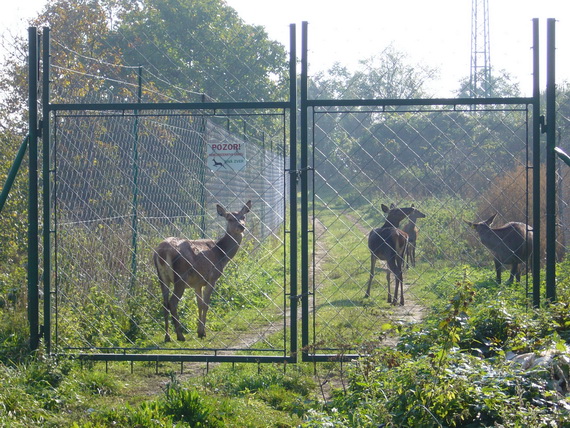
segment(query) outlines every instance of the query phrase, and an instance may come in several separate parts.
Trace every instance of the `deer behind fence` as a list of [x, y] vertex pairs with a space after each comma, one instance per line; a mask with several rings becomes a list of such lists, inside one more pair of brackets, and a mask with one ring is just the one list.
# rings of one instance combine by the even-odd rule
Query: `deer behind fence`
[[493, 255], [495, 266], [497, 283], [501, 283], [501, 273], [503, 265], [511, 265], [511, 269], [509, 283], [516, 279], [520, 283], [520, 272], [519, 265], [524, 264], [530, 267], [530, 260], [532, 255], [533, 241], [533, 229], [526, 224], [518, 222], [510, 222], [498, 228], [490, 228], [497, 214], [496, 213], [486, 220], [478, 223], [465, 222], [470, 226], [477, 231], [483, 245], [489, 249]]
[[[409, 217], [409, 222], [403, 226], [402, 230], [408, 235], [408, 244], [406, 250], [406, 261], [407, 269], [410, 265], [415, 268], [416, 254], [416, 246], [418, 233], [419, 231], [417, 227], [416, 222], [419, 218], [424, 218], [427, 216], [418, 210], [414, 210]], [[414, 204], [410, 207], [414, 208]]]
[[208, 239], [194, 240], [172, 237], [167, 238], [159, 244], [154, 253], [154, 262], [157, 272], [162, 292], [165, 326], [165, 342], [171, 341], [168, 329], [168, 319], [170, 314], [179, 341], [185, 341], [177, 311], [178, 305], [186, 288], [194, 288], [198, 309], [198, 320], [197, 333], [199, 338], [205, 337], [206, 318], [210, 303], [212, 292], [226, 265], [236, 254], [240, 247], [245, 229], [246, 214], [251, 210], [251, 201], [248, 201], [239, 212], [229, 212], [220, 205], [216, 205], [218, 214], [227, 220], [226, 232], [223, 237], [216, 241]]
[[[403, 263], [408, 241], [408, 235], [403, 231], [398, 228], [401, 221], [414, 215], [418, 215], [419, 211], [413, 207], [403, 208], [397, 208], [392, 204], [389, 209], [386, 205], [382, 204], [382, 209], [387, 215], [386, 220], [383, 226], [372, 230], [369, 235], [368, 242], [368, 246], [371, 253], [371, 261], [370, 276], [365, 297], [370, 297], [371, 284], [375, 273], [375, 264], [377, 259], [387, 261], [387, 268], [388, 303], [398, 304], [398, 294], [400, 290], [400, 305], [404, 305], [403, 280]], [[395, 278], [395, 286], [393, 299], [391, 294], [390, 277], [392, 273]]]

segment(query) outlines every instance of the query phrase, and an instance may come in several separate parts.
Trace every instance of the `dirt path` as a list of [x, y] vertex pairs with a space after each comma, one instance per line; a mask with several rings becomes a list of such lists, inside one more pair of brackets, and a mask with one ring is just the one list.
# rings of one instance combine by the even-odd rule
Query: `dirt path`
[[[262, 334], [258, 331], [245, 334], [241, 336], [239, 341], [232, 345], [233, 348], [240, 348], [242, 349], [253, 348], [255, 344], [283, 329], [283, 321], [281, 320], [277, 323], [272, 323], [264, 326]], [[322, 267], [324, 263], [328, 258], [328, 251], [320, 244], [322, 235], [327, 231], [325, 227], [317, 218], [314, 223], [315, 231], [315, 239], [318, 245], [315, 245], [315, 263], [309, 265], [309, 283], [312, 284], [314, 272], [322, 272]], [[314, 307], [314, 294], [309, 295], [309, 312], [312, 312]], [[289, 327], [291, 316], [290, 309], [285, 314], [285, 325]], [[299, 303], [297, 314], [297, 319], [299, 322], [302, 318], [301, 307]], [[318, 289], [318, 284], [315, 285]]]
[[[327, 232], [326, 228], [317, 218], [314, 223], [314, 235], [315, 243], [314, 266], [311, 262], [309, 273], [309, 280], [311, 284], [314, 278], [323, 278], [323, 271], [325, 263], [330, 260], [329, 250], [324, 246], [325, 241], [324, 236]], [[410, 291], [410, 284], [405, 284], [404, 288], [406, 295], [406, 306], [396, 306], [392, 308], [389, 317], [391, 321], [409, 322], [422, 320], [425, 309]], [[228, 345], [228, 349], [242, 349], [255, 348], [256, 344], [261, 342], [266, 338], [282, 330], [284, 323], [282, 319], [280, 321], [260, 326], [254, 331], [240, 335], [239, 339]], [[344, 386], [344, 377], [338, 373], [331, 371], [327, 373], [319, 373], [318, 378], [324, 401], [329, 398], [333, 388], [339, 388]], [[218, 363], [207, 364], [203, 363], [184, 363], [184, 373], [178, 375], [181, 381], [205, 375], [210, 368], [215, 367]], [[162, 375], [149, 377], [144, 385], [139, 385], [139, 393], [153, 395], [160, 391], [169, 380]], [[369, 232], [353, 216], [345, 215], [365, 237]], [[394, 346], [397, 342], [397, 338], [392, 337], [385, 339], [382, 343], [389, 346]], [[377, 291], [385, 292], [385, 285], [382, 281], [384, 275], [380, 273], [379, 277], [381, 287], [377, 287]], [[285, 315], [285, 325], [289, 326], [291, 314], [288, 310]], [[314, 309], [313, 299], [315, 295], [311, 294], [309, 305], [310, 311]], [[301, 321], [301, 309], [299, 305], [297, 317]], [[383, 262], [378, 269], [386, 270], [385, 263]], [[316, 283], [314, 287], [319, 288], [320, 284]], [[230, 353], [221, 351], [217, 354]]]
[[[421, 303], [414, 295], [412, 291], [412, 285], [405, 282], [406, 276], [404, 273], [404, 284], [405, 306], [393, 306], [393, 314], [390, 315], [390, 319], [393, 321], [408, 323], [409, 322], [418, 322], [425, 316], [425, 308]], [[361, 233], [367, 237], [370, 231], [359, 223], [357, 219], [353, 216], [345, 214], [345, 217], [350, 220]], [[382, 292], [386, 292], [386, 280], [383, 274], [379, 277], [377, 271], [374, 278], [376, 282], [380, 281]], [[385, 273], [387, 269], [385, 261], [380, 261], [376, 265], [376, 271], [381, 270]], [[387, 338], [384, 343], [395, 344], [398, 340], [394, 338]]]
[[[314, 258], [314, 264], [311, 263], [309, 267], [309, 283], [312, 284], [314, 278], [323, 278], [323, 267], [330, 258], [328, 249], [324, 245], [325, 241], [324, 236], [327, 232], [327, 229], [319, 219], [315, 219], [314, 226], [315, 251]], [[406, 306], [394, 306], [391, 310], [389, 318], [392, 322], [416, 322], [422, 319], [424, 315], [425, 309], [415, 297], [411, 291], [411, 285], [408, 283], [404, 283], [404, 291], [406, 298]], [[237, 340], [226, 346], [230, 349], [244, 349], [255, 348], [255, 345], [264, 341], [264, 339], [282, 330], [284, 323], [282, 319], [277, 322], [270, 323], [257, 327], [256, 331], [241, 334], [238, 340]], [[377, 277], [380, 287], [376, 287], [376, 292], [386, 292], [385, 277], [382, 273], [377, 272]], [[355, 218], [349, 215], [345, 215], [363, 235], [367, 236], [369, 232], [366, 228], [359, 224]], [[309, 296], [309, 311], [312, 312], [314, 307], [314, 293]], [[290, 311], [286, 311], [285, 316], [285, 325], [289, 327], [291, 315]], [[377, 270], [387, 271], [384, 260], [377, 264]], [[299, 304], [297, 315], [297, 320], [301, 321], [301, 308]], [[386, 343], [395, 344], [396, 339], [386, 339]], [[219, 351], [218, 354], [227, 354], [231, 352]], [[314, 287], [317, 289], [321, 286], [317, 282]], [[275, 311], [273, 315], [278, 314]]]

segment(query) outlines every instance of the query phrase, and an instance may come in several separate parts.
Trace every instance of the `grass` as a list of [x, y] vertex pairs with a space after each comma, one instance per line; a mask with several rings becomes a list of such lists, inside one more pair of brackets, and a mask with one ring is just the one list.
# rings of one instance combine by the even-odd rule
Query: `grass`
[[[185, 364], [183, 374], [179, 364], [171, 363], [87, 363], [82, 366], [74, 360], [43, 358], [41, 353], [13, 364], [4, 359], [0, 369], [0, 426], [21, 427], [43, 426], [88, 428], [93, 427], [247, 426], [251, 427], [336, 426], [374, 426], [385, 424], [396, 426], [465, 426], [469, 424], [476, 426], [562, 426], [570, 415], [566, 409], [570, 405], [567, 397], [553, 389], [552, 371], [541, 369], [526, 371], [506, 362], [506, 352], [524, 353], [556, 350], [560, 362], [570, 357], [566, 345], [570, 337], [569, 283], [563, 280], [559, 285], [560, 303], [538, 311], [529, 310], [517, 284], [500, 286], [489, 280], [493, 275], [487, 270], [458, 269], [449, 274], [463, 278], [447, 287], [453, 290], [450, 297], [433, 306], [420, 323], [391, 325], [401, 342], [396, 346], [368, 348], [369, 355], [349, 364], [330, 363], [289, 365], [221, 364], [217, 365]], [[383, 310], [378, 309], [378, 323], [373, 329], [373, 334], [382, 335]], [[423, 280], [439, 277], [435, 272], [422, 273]], [[570, 269], [563, 263], [558, 269], [563, 278]], [[562, 363], [561, 370], [570, 369]], [[325, 390], [333, 382], [333, 389]]]
[[133, 374], [124, 363], [113, 363], [107, 372], [101, 364], [82, 369], [77, 363], [69, 361], [39, 360], [31, 361], [12, 368], [0, 365], [3, 389], [1, 393], [0, 426], [21, 427], [43, 426], [62, 427], [148, 427], [193, 426], [219, 427], [226, 426], [249, 426], [253, 427], [272, 426], [290, 427], [300, 425], [304, 413], [313, 399], [313, 384], [310, 377], [293, 368], [286, 371], [276, 366], [264, 366], [258, 370], [256, 366], [246, 365], [237, 368], [227, 365], [218, 366], [213, 374], [174, 375], [171, 364], [161, 364], [160, 374], [153, 374], [154, 369], [147, 365], [138, 365]]
[[[317, 268], [315, 272], [315, 301], [311, 341], [317, 352], [348, 352], [350, 347], [368, 355], [355, 362], [284, 365], [270, 364], [185, 364], [183, 374], [178, 363], [87, 363], [83, 365], [65, 358], [43, 358], [41, 353], [26, 358], [26, 325], [24, 308], [8, 306], [0, 308], [0, 334], [4, 344], [0, 366], [0, 427], [74, 427], [267, 426], [469, 426], [561, 426], [570, 417], [568, 395], [554, 390], [553, 370], [536, 369], [528, 373], [506, 362], [506, 353], [551, 352], [562, 362], [570, 358], [566, 345], [570, 340], [570, 266], [567, 261], [557, 266], [559, 303], [537, 311], [531, 310], [524, 285], [495, 285], [493, 267], [466, 263], [451, 264], [446, 258], [437, 258], [427, 245], [419, 248], [417, 266], [405, 272], [410, 301], [426, 307], [423, 320], [408, 324], [400, 309], [386, 304], [385, 276], [379, 271], [373, 284], [372, 298], [363, 298], [368, 277], [369, 259], [364, 233], [355, 225], [354, 215], [326, 208], [317, 213], [324, 232], [317, 231]], [[219, 302], [220, 317], [232, 324], [232, 332], [246, 331], [262, 311], [266, 318], [279, 315], [263, 305], [263, 292], [279, 301], [284, 291], [275, 285], [282, 268], [278, 263], [262, 263], [244, 254], [239, 269], [232, 270], [223, 286], [225, 296], [251, 282], [259, 283], [248, 299], [257, 304], [242, 308], [236, 302]], [[106, 325], [108, 319], [91, 315], [91, 322], [77, 331], [100, 339], [113, 330]], [[101, 305], [113, 309], [106, 296], [93, 293], [83, 307], [85, 311], [97, 311]], [[200, 345], [232, 340], [231, 333], [217, 332], [215, 315], [211, 330], [215, 336]], [[282, 343], [283, 331], [276, 331], [259, 347]], [[185, 320], [194, 320], [193, 301], [186, 296]], [[398, 336], [387, 346], [381, 345], [385, 335]], [[161, 340], [160, 328], [155, 330], [156, 342]], [[566, 373], [570, 368], [560, 363], [559, 368]]]
[[[201, 341], [196, 337], [197, 307], [193, 290], [186, 290], [179, 306], [179, 315], [185, 330], [186, 342], [164, 344], [164, 324], [162, 310], [162, 299], [155, 274], [148, 263], [139, 265], [136, 288], [127, 287], [128, 282], [116, 277], [115, 282], [102, 282], [88, 286], [89, 278], [82, 280], [83, 286], [74, 289], [64, 284], [75, 275], [60, 279], [59, 289], [69, 291], [60, 292], [57, 313], [58, 341], [55, 345], [61, 348], [81, 347], [87, 349], [102, 347], [135, 348], [168, 348], [174, 351], [178, 348], [215, 349], [234, 348], [236, 343], [250, 342], [255, 339], [238, 339], [244, 336], [251, 336], [250, 331], [275, 323], [279, 324], [283, 317], [284, 288], [283, 245], [276, 240], [268, 240], [254, 249], [252, 241], [245, 242], [242, 249], [226, 268], [216, 287], [207, 321], [207, 338]], [[96, 270], [105, 256], [94, 251], [92, 255], [92, 266], [83, 268], [84, 273]], [[283, 347], [282, 340], [265, 345], [279, 349]], [[87, 241], [86, 237], [79, 242]]]

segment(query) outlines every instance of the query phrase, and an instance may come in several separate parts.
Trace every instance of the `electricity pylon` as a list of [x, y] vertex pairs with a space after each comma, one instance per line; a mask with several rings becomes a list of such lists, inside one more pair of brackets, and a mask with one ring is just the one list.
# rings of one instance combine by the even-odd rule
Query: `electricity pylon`
[[471, 60], [470, 83], [470, 93], [471, 97], [492, 97], [492, 92], [491, 63], [490, 58], [489, 21], [489, 13], [488, 0], [472, 0], [471, 33]]

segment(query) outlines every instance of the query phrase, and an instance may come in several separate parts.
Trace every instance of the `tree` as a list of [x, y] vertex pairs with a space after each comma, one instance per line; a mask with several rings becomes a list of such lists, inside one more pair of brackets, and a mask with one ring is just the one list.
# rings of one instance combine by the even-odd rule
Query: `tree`
[[438, 74], [437, 70], [421, 64], [411, 64], [408, 57], [405, 53], [398, 51], [391, 44], [383, 51], [381, 55], [369, 58], [360, 62], [362, 69], [354, 74], [350, 81], [349, 86], [354, 88], [355, 95], [360, 98], [395, 99], [410, 99], [427, 97], [424, 87], [427, 82], [436, 78]]
[[[491, 74], [489, 87], [492, 97], [515, 97], [520, 96], [521, 91], [520, 90], [519, 83], [513, 80], [512, 76], [506, 70], [501, 70], [500, 72]], [[460, 86], [457, 92], [457, 96], [461, 98], [471, 98], [471, 86], [469, 77], [467, 77], [460, 82]], [[479, 97], [484, 97], [484, 94], [475, 94]], [[478, 72], [483, 74], [483, 71]]]
[[[269, 39], [263, 27], [246, 25], [233, 8], [228, 6], [221, 0], [186, 1], [182, 0], [145, 0], [132, 3], [117, 14], [119, 19], [109, 43], [120, 46], [126, 62], [132, 65], [141, 64], [163, 82], [156, 82], [157, 87], [179, 97], [185, 91], [206, 95], [211, 99], [222, 101], [265, 101], [283, 98], [286, 94], [285, 78], [287, 69], [286, 53], [283, 46]], [[173, 86], [182, 90], [176, 94], [172, 93]]]
[[[315, 135], [315, 155], [317, 167], [322, 173], [325, 182], [332, 182], [344, 188], [364, 180], [365, 192], [374, 188], [373, 181], [395, 166], [393, 161], [401, 151], [398, 147], [399, 143], [393, 137], [376, 135], [378, 129], [385, 126], [386, 118], [365, 108], [354, 108], [349, 112], [344, 109], [329, 107], [326, 113], [316, 114]], [[410, 63], [407, 55], [398, 51], [389, 45], [380, 55], [360, 62], [360, 66], [354, 73], [337, 63], [326, 74], [322, 73], [316, 76], [311, 83], [309, 94], [310, 98], [354, 99], [408, 99], [425, 97], [424, 85], [437, 75], [436, 70], [420, 65]], [[387, 169], [381, 164], [385, 162], [392, 165]]]

